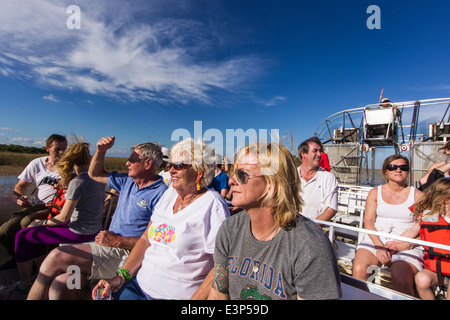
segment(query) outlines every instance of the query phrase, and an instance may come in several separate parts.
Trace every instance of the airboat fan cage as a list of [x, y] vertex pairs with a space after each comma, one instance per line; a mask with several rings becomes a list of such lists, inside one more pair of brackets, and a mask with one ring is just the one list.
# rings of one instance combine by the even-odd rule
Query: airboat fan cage
[[444, 159], [444, 155], [440, 150], [447, 142], [450, 137], [450, 98], [441, 98], [414, 101], [378, 103], [359, 108], [343, 110], [328, 117], [318, 126], [314, 133], [324, 144], [324, 151], [328, 154], [330, 165], [340, 184], [361, 185], [367, 185], [372, 186], [384, 183], [384, 178], [381, 172], [381, 166], [384, 159], [391, 154], [402, 154], [410, 160], [410, 184], [414, 186], [430, 165]]

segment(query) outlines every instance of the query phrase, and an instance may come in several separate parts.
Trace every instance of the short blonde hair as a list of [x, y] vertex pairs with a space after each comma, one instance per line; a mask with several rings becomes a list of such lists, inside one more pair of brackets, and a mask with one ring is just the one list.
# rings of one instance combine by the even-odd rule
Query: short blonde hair
[[203, 172], [203, 175], [199, 182], [201, 187], [207, 187], [212, 181], [214, 177], [215, 167], [215, 161], [216, 157], [215, 153], [215, 149], [209, 145], [204, 143], [201, 141], [195, 142], [192, 138], [188, 138], [179, 142], [171, 148], [170, 153], [170, 158], [171, 160], [176, 156], [181, 159], [183, 163], [187, 164], [191, 164], [194, 170]]
[[301, 181], [295, 163], [293, 155], [284, 146], [274, 143], [262, 143], [262, 142], [247, 146], [241, 149], [235, 159], [234, 167], [242, 157], [248, 154], [253, 154], [258, 158], [257, 163], [261, 169], [261, 173], [266, 183], [266, 188], [262, 198], [262, 206], [269, 206], [273, 207], [274, 218], [279, 227], [287, 227], [293, 224], [296, 218], [302, 210], [303, 202], [300, 194], [301, 188]]

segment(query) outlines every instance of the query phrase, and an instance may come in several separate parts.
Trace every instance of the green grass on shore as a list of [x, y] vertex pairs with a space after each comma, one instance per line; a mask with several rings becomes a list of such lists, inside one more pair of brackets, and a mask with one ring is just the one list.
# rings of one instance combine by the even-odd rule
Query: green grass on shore
[[[19, 174], [28, 164], [32, 160], [39, 157], [47, 156], [47, 154], [30, 154], [22, 153], [4, 152], [0, 152], [0, 175], [13, 174]], [[107, 157], [105, 160], [105, 171], [111, 171], [126, 172], [127, 170], [126, 164], [127, 158], [122, 158]]]

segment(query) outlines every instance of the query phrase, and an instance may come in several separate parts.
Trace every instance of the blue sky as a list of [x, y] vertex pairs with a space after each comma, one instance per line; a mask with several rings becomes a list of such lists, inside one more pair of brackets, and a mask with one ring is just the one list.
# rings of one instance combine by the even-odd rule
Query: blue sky
[[[109, 156], [128, 156], [132, 144], [148, 141], [157, 141], [168, 147], [173, 145], [172, 133], [178, 129], [188, 130], [194, 137], [194, 121], [201, 121], [203, 132], [213, 128], [225, 136], [226, 130], [277, 129], [282, 137], [293, 136], [294, 149], [305, 139], [311, 136], [324, 118], [342, 109], [360, 107], [377, 102], [381, 90], [394, 102], [450, 96], [450, 61], [448, 54], [450, 47], [450, 2], [441, 0], [428, 1], [328, 0], [267, 1], [263, 0], [203, 0], [181, 1], [169, 0], [97, 1], [2, 0], [0, 15], [0, 143], [42, 146], [46, 137], [52, 133], [80, 135], [93, 145], [103, 136], [116, 135], [116, 144]], [[381, 29], [368, 29], [366, 22], [372, 15], [366, 12], [370, 4], [380, 7]], [[66, 10], [71, 4], [80, 7], [80, 29], [68, 29], [66, 22], [71, 16]]]

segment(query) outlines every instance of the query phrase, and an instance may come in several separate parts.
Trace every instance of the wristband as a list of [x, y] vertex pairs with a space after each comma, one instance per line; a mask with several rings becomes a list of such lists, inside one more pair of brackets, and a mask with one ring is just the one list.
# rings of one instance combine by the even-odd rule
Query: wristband
[[116, 273], [117, 275], [121, 275], [125, 280], [127, 283], [132, 280], [132, 278], [128, 270], [124, 268], [119, 269]]

